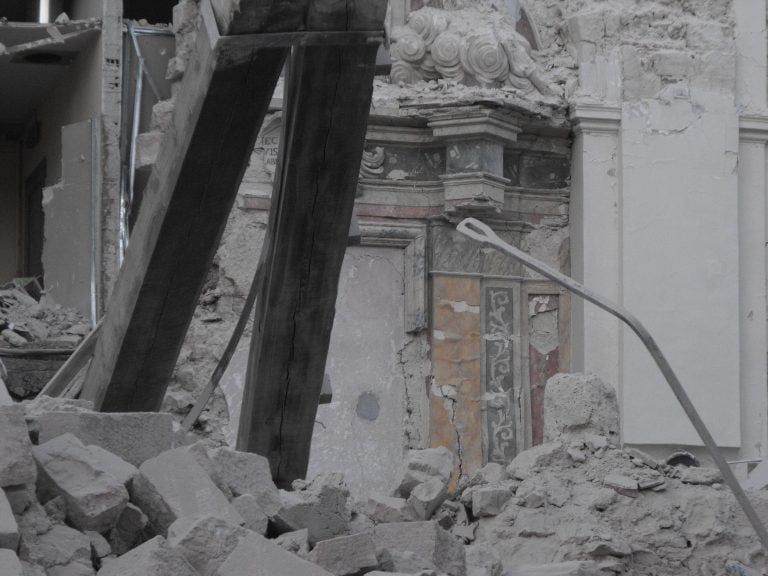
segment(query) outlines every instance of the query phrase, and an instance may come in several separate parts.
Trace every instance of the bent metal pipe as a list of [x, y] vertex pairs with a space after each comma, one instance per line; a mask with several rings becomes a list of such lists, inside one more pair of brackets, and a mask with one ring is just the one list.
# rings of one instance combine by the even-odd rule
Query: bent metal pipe
[[519, 249], [508, 244], [502, 240], [484, 223], [474, 218], [467, 218], [458, 224], [457, 230], [472, 239], [495, 248], [511, 256], [536, 272], [555, 282], [616, 317], [628, 325], [639, 338], [650, 353], [690, 421], [696, 430], [756, 533], [764, 548], [768, 553], [768, 533], [742, 488], [722, 454], [670, 365], [651, 335], [635, 316], [622, 307], [597, 294], [569, 277], [553, 269]]

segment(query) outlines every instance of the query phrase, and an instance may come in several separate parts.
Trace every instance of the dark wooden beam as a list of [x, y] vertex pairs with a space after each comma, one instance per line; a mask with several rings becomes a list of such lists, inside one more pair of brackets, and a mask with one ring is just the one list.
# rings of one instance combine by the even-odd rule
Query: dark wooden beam
[[[102, 411], [154, 411], [159, 410], [204, 281], [211, 264], [259, 130], [289, 49], [285, 48], [254, 49], [250, 56], [233, 65], [220, 56], [217, 45], [220, 32], [227, 33], [231, 30], [217, 27], [209, 3], [205, 0], [200, 5], [207, 17], [198, 32], [196, 49], [187, 68], [175, 108], [173, 122], [163, 140], [160, 154], [145, 191], [143, 204], [107, 312], [81, 396], [92, 401]], [[272, 0], [249, 0], [248, 5], [262, 7], [266, 19], [272, 18]], [[250, 20], [248, 32], [261, 32], [266, 21]], [[235, 14], [232, 24], [239, 22]]]
[[[293, 48], [284, 97], [284, 117], [280, 167], [276, 176], [267, 235], [260, 260], [265, 272], [256, 311], [238, 435], [238, 449], [260, 453], [269, 459], [275, 482], [283, 488], [306, 474], [313, 428], [322, 385], [335, 309], [338, 281], [347, 241], [372, 94], [377, 45], [333, 47], [323, 46]], [[307, 23], [309, 30], [381, 30], [386, 6], [385, 0], [317, 0], [310, 4]]]

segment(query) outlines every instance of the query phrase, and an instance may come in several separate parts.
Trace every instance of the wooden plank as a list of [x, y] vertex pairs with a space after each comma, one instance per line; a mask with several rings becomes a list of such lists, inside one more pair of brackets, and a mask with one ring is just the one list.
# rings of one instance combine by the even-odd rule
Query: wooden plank
[[[268, 458], [277, 486], [286, 487], [296, 478], [305, 477], [335, 310], [338, 280], [347, 241], [372, 92], [377, 46], [293, 48], [284, 97], [284, 117], [280, 168], [276, 175], [267, 234], [260, 261], [266, 271], [257, 305], [238, 435], [238, 449], [260, 453]], [[381, 29], [386, 5], [385, 1], [347, 2], [317, 0], [309, 7], [309, 29], [343, 29], [350, 22], [350, 29]]]
[[53, 377], [39, 393], [40, 396], [48, 396], [57, 397], [62, 395], [72, 380], [86, 365], [93, 355], [96, 345], [103, 320], [101, 320], [79, 345], [63, 365], [59, 369]]
[[[288, 52], [285, 48], [255, 50], [247, 63], [220, 69], [216, 51], [212, 50], [213, 32], [205, 25], [200, 27], [193, 57], [187, 68], [176, 104], [172, 125], [164, 137], [160, 154], [145, 191], [143, 204], [111, 299], [93, 360], [87, 374], [81, 397], [91, 400], [102, 411], [154, 411], [159, 410], [205, 278], [210, 266], [259, 130]], [[273, 4], [268, 0], [252, 0], [252, 4], [267, 6]]]

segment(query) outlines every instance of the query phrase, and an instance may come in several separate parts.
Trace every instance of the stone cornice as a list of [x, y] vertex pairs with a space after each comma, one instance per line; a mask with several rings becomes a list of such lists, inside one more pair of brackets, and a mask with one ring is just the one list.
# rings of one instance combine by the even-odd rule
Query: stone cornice
[[576, 135], [584, 133], [614, 133], [619, 131], [621, 122], [621, 109], [619, 106], [602, 104], [585, 104], [575, 104], [570, 107], [570, 115], [573, 125], [573, 130]]

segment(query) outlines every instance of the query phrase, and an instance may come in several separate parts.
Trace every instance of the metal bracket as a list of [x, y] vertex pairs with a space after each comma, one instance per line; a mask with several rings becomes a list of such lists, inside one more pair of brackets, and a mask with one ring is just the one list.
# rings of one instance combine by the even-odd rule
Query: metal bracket
[[653, 358], [721, 473], [725, 482], [730, 488], [761, 542], [764, 549], [768, 552], [768, 533], [697, 411], [669, 363], [648, 331], [635, 316], [625, 309], [585, 287], [571, 278], [553, 269], [519, 249], [508, 244], [499, 238], [490, 227], [475, 218], [466, 218], [457, 225], [457, 231], [481, 243], [489, 245], [511, 256], [538, 273], [555, 282], [623, 321], [637, 335]]

